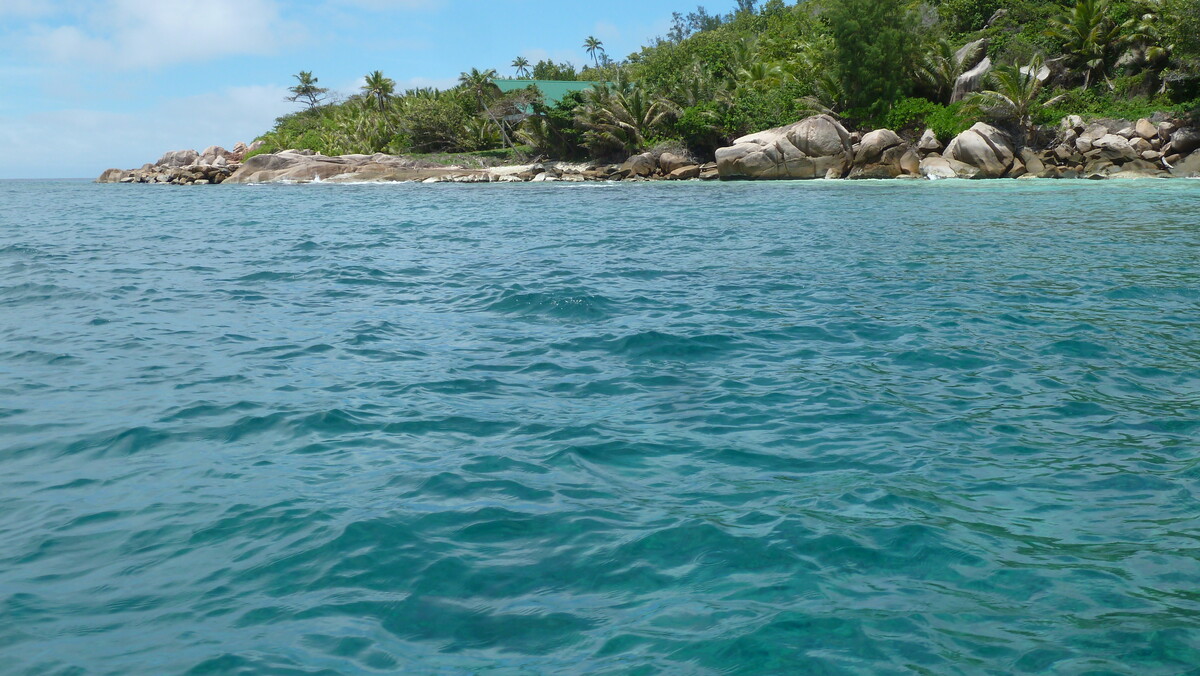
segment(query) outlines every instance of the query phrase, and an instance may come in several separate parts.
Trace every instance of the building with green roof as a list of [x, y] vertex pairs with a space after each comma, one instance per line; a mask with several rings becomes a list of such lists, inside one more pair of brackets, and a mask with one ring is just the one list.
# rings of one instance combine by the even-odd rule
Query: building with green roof
[[568, 94], [574, 92], [585, 91], [596, 85], [604, 85], [608, 83], [596, 81], [568, 81], [517, 79], [497, 79], [492, 82], [504, 93], [525, 89], [530, 86], [535, 86], [543, 97], [546, 106], [554, 106]]

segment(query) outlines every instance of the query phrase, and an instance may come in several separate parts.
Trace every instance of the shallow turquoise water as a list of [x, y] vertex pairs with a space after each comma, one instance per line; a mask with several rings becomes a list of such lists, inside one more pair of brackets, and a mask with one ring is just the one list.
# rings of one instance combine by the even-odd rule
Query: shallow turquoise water
[[1012, 182], [422, 186], [158, 187], [0, 181], [0, 673], [44, 673], [831, 674], [1200, 674], [1200, 181], [1159, 182]]

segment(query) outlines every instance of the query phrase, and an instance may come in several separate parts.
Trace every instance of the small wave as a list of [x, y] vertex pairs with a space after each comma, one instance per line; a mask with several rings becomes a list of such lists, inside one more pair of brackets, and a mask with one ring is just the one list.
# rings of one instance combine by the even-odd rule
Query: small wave
[[502, 292], [497, 298], [486, 305], [486, 310], [503, 314], [520, 315], [542, 315], [561, 319], [600, 320], [610, 317], [616, 304], [608, 298], [595, 293], [581, 293], [569, 290], [539, 292], [512, 289]]
[[0, 286], [0, 306], [16, 306], [34, 303], [41, 303], [58, 302], [66, 300], [89, 300], [97, 298], [96, 294], [53, 284], [31, 283], [23, 283], [10, 286]]
[[599, 351], [641, 359], [688, 359], [709, 358], [733, 351], [745, 346], [741, 340], [733, 336], [721, 334], [704, 334], [696, 336], [683, 336], [654, 331], [645, 331], [622, 337], [606, 336], [576, 339], [559, 347], [567, 351]]

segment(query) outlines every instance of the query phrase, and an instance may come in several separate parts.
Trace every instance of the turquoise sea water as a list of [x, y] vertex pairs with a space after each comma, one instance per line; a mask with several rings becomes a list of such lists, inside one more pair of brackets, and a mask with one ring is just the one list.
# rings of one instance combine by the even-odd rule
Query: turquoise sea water
[[943, 182], [598, 185], [169, 187], [0, 182], [0, 674], [347, 674], [395, 672], [441, 674], [1195, 674], [1200, 663], [1200, 182]]

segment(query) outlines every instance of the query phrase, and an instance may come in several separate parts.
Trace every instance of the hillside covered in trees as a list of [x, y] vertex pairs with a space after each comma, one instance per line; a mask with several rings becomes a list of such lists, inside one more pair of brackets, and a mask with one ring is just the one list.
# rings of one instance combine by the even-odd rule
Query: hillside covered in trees
[[815, 112], [830, 112], [851, 127], [888, 127], [912, 138], [928, 127], [945, 140], [983, 119], [1034, 139], [1037, 125], [1054, 123], [1067, 114], [1132, 118], [1161, 110], [1188, 117], [1200, 109], [1200, 0], [1080, 0], [1067, 4], [1044, 0], [806, 0], [792, 5], [782, 0], [739, 0], [735, 12], [713, 15], [701, 7], [686, 14], [676, 13], [669, 33], [623, 59], [612, 60], [594, 37], [583, 43], [589, 61], [583, 65], [515, 59], [506, 75], [545, 79], [607, 82], [547, 106], [533, 88], [504, 93], [493, 83], [503, 75], [492, 69], [463, 72], [458, 86], [447, 90], [419, 89], [400, 92], [381, 70], [367, 75], [362, 90], [343, 99], [328, 94], [311, 72], [301, 72], [292, 91], [302, 110], [277, 120], [259, 153], [298, 147], [329, 155], [384, 152], [394, 154], [493, 151], [509, 155], [539, 154], [557, 158], [616, 158], [663, 143], [684, 147], [702, 158], [742, 134], [790, 123]]

